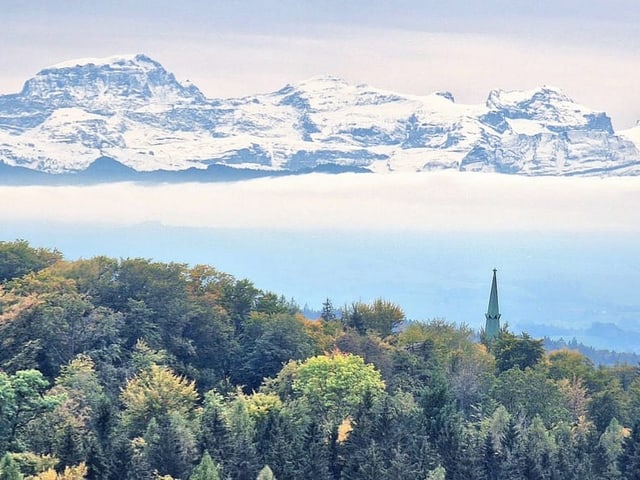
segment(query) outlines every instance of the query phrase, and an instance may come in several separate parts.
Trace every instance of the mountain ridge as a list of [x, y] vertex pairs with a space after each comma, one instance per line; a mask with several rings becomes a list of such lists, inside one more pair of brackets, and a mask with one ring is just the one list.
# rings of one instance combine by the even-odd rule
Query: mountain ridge
[[491, 90], [484, 105], [458, 104], [450, 92], [435, 92], [428, 95], [406, 95], [361, 84], [353, 84], [334, 76], [321, 76], [285, 86], [273, 92], [234, 98], [209, 99], [193, 84], [179, 81], [159, 63], [143, 54], [72, 60], [47, 67], [26, 81], [20, 93], [0, 95], [0, 163], [53, 174], [68, 174], [85, 170], [97, 159], [106, 156], [137, 172], [203, 170], [212, 165], [269, 172], [300, 172], [328, 165], [376, 172], [419, 171], [450, 169], [529, 175], [636, 175], [640, 173], [640, 153], [633, 135], [616, 134], [606, 113], [576, 103], [557, 87], [545, 86], [523, 91]]

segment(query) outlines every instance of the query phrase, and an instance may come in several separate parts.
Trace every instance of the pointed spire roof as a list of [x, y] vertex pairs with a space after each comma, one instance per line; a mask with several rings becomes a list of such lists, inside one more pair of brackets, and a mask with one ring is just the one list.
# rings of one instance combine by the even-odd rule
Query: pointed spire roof
[[497, 269], [493, 268], [493, 276], [488, 307], [487, 314], [486, 313], [487, 318], [494, 318], [498, 319], [500, 318], [498, 298], [497, 287], [497, 279], [496, 277]]
[[494, 267], [493, 276], [487, 313], [485, 315], [486, 320], [485, 327], [485, 332], [486, 338], [490, 341], [494, 339], [499, 335], [500, 329], [500, 319], [501, 315], [499, 309], [497, 287], [497, 280], [496, 275], [497, 271]]

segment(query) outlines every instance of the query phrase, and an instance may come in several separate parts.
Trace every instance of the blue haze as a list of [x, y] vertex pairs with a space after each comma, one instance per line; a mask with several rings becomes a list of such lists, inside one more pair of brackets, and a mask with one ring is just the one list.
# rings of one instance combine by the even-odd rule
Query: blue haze
[[273, 291], [317, 310], [327, 296], [338, 307], [354, 301], [369, 301], [381, 296], [401, 305], [409, 318], [419, 320], [442, 318], [479, 329], [483, 324], [487, 306], [492, 269], [498, 268], [498, 287], [502, 318], [516, 332], [524, 330], [538, 336], [547, 335], [569, 339], [573, 337], [595, 347], [640, 352], [640, 298], [637, 293], [640, 282], [640, 245], [634, 235], [504, 233], [402, 233], [315, 231], [185, 228], [166, 227], [153, 223], [130, 227], [76, 226], [56, 223], [30, 224], [10, 223], [3, 226], [2, 240], [25, 238], [37, 246], [57, 247], [70, 259], [85, 258], [103, 254], [114, 257], [140, 257], [193, 264], [204, 263], [240, 278], [249, 278], [260, 288]]

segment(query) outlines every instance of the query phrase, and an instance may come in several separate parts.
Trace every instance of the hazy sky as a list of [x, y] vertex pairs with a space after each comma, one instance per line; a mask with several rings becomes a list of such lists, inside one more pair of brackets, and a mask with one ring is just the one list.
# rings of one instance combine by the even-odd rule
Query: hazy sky
[[0, 0], [0, 93], [18, 92], [25, 80], [44, 67], [68, 59], [143, 52], [158, 60], [181, 80], [190, 79], [210, 97], [231, 96], [270, 91], [315, 75], [330, 74], [406, 93], [427, 94], [437, 90], [450, 90], [460, 102], [483, 103], [490, 88], [524, 89], [543, 84], [559, 86], [576, 101], [609, 113], [616, 129], [632, 127], [640, 116], [640, 37], [636, 32], [640, 21], [640, 7], [637, 0], [442, 0], [325, 0], [321, 1], [279, 0], [197, 0], [167, 1], [114, 0], [99, 2], [84, 0]]

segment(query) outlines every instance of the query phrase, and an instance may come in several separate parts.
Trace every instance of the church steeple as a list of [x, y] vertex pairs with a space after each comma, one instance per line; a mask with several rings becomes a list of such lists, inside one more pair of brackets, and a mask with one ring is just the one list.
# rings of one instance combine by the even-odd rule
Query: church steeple
[[485, 330], [485, 334], [488, 340], [494, 339], [498, 334], [500, 330], [500, 319], [501, 315], [499, 312], [498, 296], [497, 289], [497, 282], [496, 275], [497, 271], [494, 267], [493, 276], [487, 313], [485, 315], [486, 319]]

